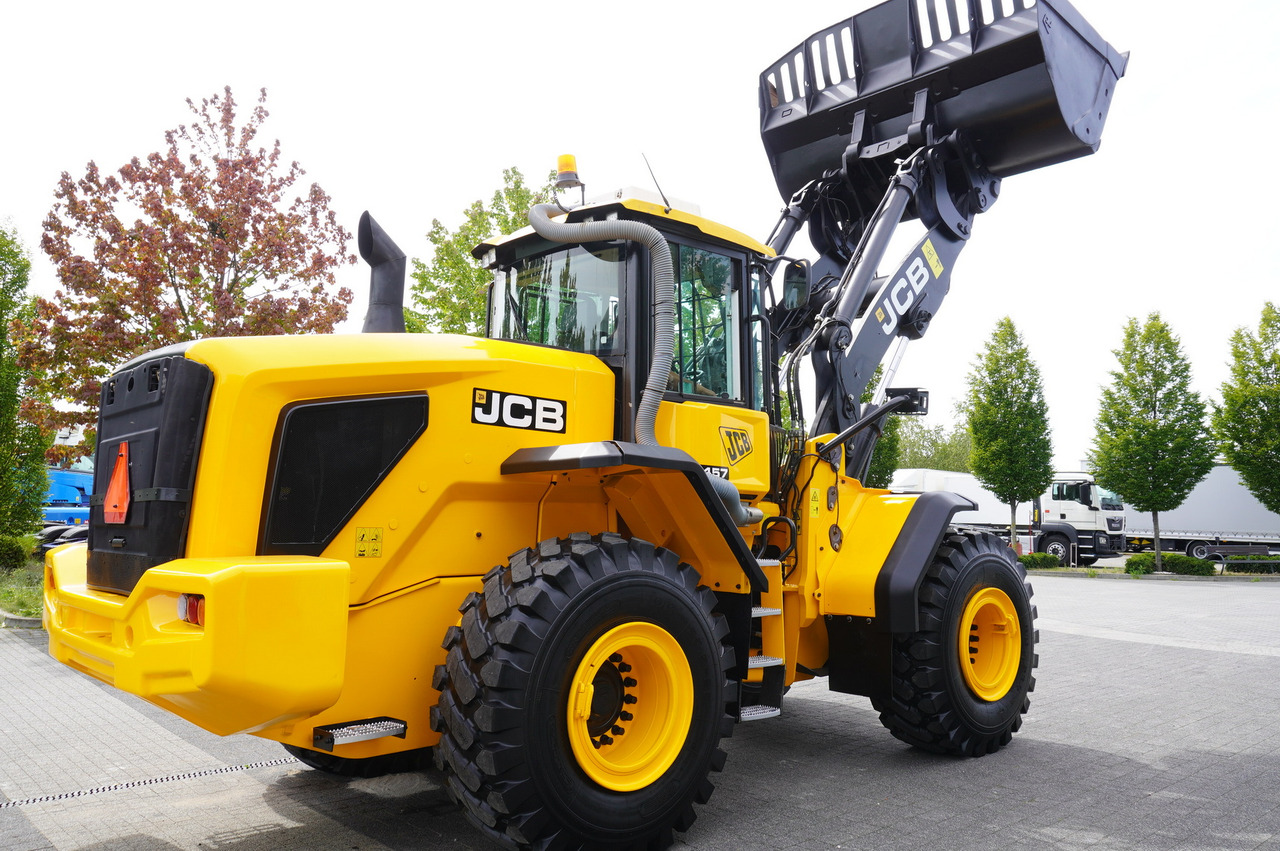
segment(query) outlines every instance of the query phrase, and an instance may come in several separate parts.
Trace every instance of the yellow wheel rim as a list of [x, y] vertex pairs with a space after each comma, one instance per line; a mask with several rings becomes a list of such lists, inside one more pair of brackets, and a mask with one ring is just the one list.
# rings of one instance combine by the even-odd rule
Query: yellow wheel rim
[[961, 670], [968, 687], [978, 697], [986, 701], [996, 701], [1004, 697], [1013, 686], [1019, 669], [1021, 649], [1020, 627], [1016, 608], [1008, 595], [995, 587], [979, 589], [967, 602], [959, 627], [958, 643]]
[[694, 714], [693, 680], [690, 666], [677, 640], [664, 629], [651, 623], [633, 622], [614, 628], [599, 638], [586, 653], [571, 680], [567, 708], [568, 735], [574, 758], [589, 778], [607, 789], [624, 792], [641, 789], [656, 781], [674, 763], [684, 744]]

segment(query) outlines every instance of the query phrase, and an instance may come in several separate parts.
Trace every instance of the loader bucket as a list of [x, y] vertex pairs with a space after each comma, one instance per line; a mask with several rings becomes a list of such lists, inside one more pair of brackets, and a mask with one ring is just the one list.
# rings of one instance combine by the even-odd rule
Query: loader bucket
[[[761, 136], [784, 200], [810, 181], [845, 163], [847, 147], [850, 162], [895, 154], [901, 158], [928, 141], [919, 128], [932, 125], [935, 139], [960, 130], [991, 172], [1000, 178], [1086, 155], [1097, 149], [1116, 81], [1123, 74], [1128, 57], [1112, 48], [1066, 0], [889, 0], [807, 38], [760, 74]], [[881, 167], [866, 172], [887, 177], [894, 169]]]

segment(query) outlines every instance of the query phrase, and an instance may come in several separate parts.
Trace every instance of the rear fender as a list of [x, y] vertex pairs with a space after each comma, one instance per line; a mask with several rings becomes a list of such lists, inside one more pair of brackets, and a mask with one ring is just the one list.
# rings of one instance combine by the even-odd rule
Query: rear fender
[[697, 568], [705, 585], [717, 591], [744, 593], [768, 588], [768, 581], [744, 538], [714, 490], [702, 466], [683, 450], [613, 441], [518, 449], [501, 466], [502, 474], [545, 477], [549, 487], [539, 510], [538, 541], [579, 531], [611, 530], [666, 547]]

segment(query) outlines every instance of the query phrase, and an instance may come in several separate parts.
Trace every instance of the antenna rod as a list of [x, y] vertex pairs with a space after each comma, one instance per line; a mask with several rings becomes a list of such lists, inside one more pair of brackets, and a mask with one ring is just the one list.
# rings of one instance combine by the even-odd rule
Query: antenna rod
[[662, 197], [664, 204], [664, 212], [670, 213], [672, 208], [668, 200], [658, 182], [646, 155], [642, 151], [642, 156], [660, 196]]

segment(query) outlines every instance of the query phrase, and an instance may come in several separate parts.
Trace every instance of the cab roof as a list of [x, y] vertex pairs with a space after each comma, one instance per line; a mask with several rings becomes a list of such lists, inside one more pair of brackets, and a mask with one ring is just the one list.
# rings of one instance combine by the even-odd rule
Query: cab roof
[[[619, 197], [593, 201], [572, 210], [566, 215], [554, 216], [556, 220], [574, 222], [603, 219], [622, 210], [641, 215], [624, 217], [641, 220], [649, 219], [659, 226], [665, 221], [689, 227], [712, 239], [732, 244], [765, 257], [775, 257], [774, 250], [744, 233], [725, 226], [697, 214], [631, 195], [623, 195]], [[471, 253], [478, 259], [482, 259], [491, 250], [521, 240], [535, 233], [531, 227], [525, 227], [511, 234], [490, 237], [476, 246]]]

